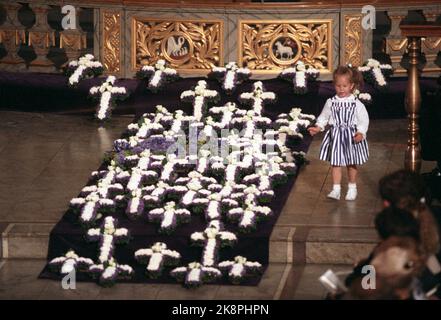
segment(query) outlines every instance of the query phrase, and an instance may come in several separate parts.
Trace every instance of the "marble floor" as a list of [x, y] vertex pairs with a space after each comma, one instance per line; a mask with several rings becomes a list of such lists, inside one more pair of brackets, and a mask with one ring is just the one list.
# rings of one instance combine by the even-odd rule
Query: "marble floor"
[[[87, 116], [80, 116], [0, 111], [0, 228], [4, 239], [5, 231], [11, 224], [49, 225], [56, 223], [64, 212], [69, 200], [78, 194], [92, 171], [100, 165], [105, 151], [111, 148], [113, 140], [119, 137], [124, 128], [131, 122], [132, 116], [116, 116], [104, 127], [100, 127]], [[372, 120], [368, 138], [370, 149], [370, 161], [361, 168], [359, 176], [359, 198], [353, 202], [327, 200], [326, 195], [332, 185], [329, 166], [317, 159], [321, 136], [315, 137], [307, 156], [311, 163], [303, 168], [282, 212], [276, 227], [296, 230], [292, 238], [319, 243], [334, 242], [346, 237], [348, 242], [363, 242], [365, 238], [372, 241], [372, 220], [382, 205], [377, 192], [377, 181], [385, 174], [402, 167], [406, 140], [406, 120]], [[258, 287], [242, 287], [207, 285], [195, 290], [187, 290], [177, 285], [164, 285], [119, 284], [113, 288], [102, 288], [92, 283], [78, 283], [76, 290], [63, 290], [58, 281], [38, 280], [37, 276], [46, 262], [41, 259], [0, 259], [0, 299], [322, 299], [326, 292], [316, 279], [329, 268], [344, 273], [352, 267], [346, 259], [342, 265], [338, 259], [320, 260], [318, 255], [327, 254], [319, 248], [297, 246], [294, 242], [294, 257], [283, 262], [272, 262]], [[424, 162], [422, 172], [429, 171], [434, 167], [434, 163]]]

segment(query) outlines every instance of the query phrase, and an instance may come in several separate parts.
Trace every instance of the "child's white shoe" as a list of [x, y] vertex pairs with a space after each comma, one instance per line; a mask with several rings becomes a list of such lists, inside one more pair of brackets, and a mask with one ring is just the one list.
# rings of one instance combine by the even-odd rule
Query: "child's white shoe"
[[334, 185], [334, 186], [332, 190], [327, 196], [328, 198], [336, 200], [339, 200], [341, 195], [341, 190], [339, 185], [338, 187]]
[[347, 193], [345, 199], [348, 201], [354, 201], [357, 197], [357, 189], [355, 184], [355, 186], [351, 185], [349, 185]]

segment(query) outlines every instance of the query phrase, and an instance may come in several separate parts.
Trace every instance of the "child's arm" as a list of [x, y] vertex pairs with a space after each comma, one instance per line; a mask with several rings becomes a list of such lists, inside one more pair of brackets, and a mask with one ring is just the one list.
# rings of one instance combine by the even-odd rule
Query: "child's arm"
[[367, 130], [368, 132], [369, 122], [369, 116], [367, 111], [363, 103], [359, 101], [357, 101], [356, 115], [357, 119], [357, 132], [355, 138], [356, 142], [360, 142], [362, 140], [366, 138]]
[[330, 99], [328, 99], [325, 104], [323, 109], [321, 113], [317, 119], [316, 124], [315, 126], [308, 128], [308, 130], [311, 135], [314, 135], [321, 131], [323, 131], [327, 124], [331, 116], [330, 101]]

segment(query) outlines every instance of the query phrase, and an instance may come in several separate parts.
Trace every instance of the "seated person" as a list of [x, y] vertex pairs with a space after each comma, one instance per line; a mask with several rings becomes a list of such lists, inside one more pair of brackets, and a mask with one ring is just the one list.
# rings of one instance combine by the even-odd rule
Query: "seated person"
[[394, 300], [407, 300], [420, 297], [415, 297], [415, 288], [418, 288], [417, 283], [417, 277], [421, 276], [425, 263], [425, 258], [418, 241], [411, 237], [399, 236], [391, 236], [379, 244], [373, 252], [369, 264], [374, 268], [375, 272], [370, 279], [364, 281], [365, 274], [354, 275], [348, 286], [348, 292], [341, 298], [346, 299], [381, 300], [383, 299]]
[[[428, 265], [423, 271], [420, 277], [420, 284], [424, 292], [430, 295], [436, 292], [436, 296], [441, 297], [441, 274], [438, 270], [437, 266], [441, 260], [439, 229], [438, 224], [431, 211], [427, 206], [425, 202], [426, 189], [423, 180], [418, 174], [403, 170], [400, 170], [384, 177], [380, 180], [379, 187], [380, 194], [383, 200], [383, 204], [384, 210], [378, 214], [375, 220], [375, 225], [382, 242], [393, 236], [404, 237], [410, 238], [417, 242], [420, 246]], [[346, 280], [346, 285], [350, 287], [353, 280], [360, 277], [363, 266], [372, 262], [373, 253], [368, 258], [360, 262], [355, 268], [353, 272]]]

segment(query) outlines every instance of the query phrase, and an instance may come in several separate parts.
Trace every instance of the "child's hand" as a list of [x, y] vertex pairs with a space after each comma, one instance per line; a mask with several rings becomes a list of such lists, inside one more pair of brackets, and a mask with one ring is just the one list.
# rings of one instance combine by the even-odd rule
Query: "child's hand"
[[316, 126], [312, 126], [314, 127], [310, 127], [307, 129], [310, 135], [313, 136], [318, 133], [320, 132], [320, 128]]
[[361, 142], [364, 138], [362, 133], [358, 132], [357, 132], [354, 137], [355, 144], [356, 143], [357, 143]]

